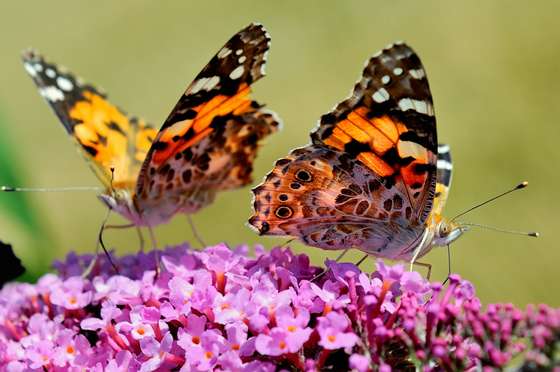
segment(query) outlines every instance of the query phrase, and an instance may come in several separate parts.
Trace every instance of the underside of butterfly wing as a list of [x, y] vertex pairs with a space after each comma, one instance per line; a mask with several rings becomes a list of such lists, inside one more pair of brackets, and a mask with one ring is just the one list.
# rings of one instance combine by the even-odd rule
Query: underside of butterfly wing
[[249, 223], [263, 235], [292, 235], [308, 245], [331, 250], [337, 250], [355, 247], [380, 257], [397, 258], [404, 254], [408, 254], [423, 231], [423, 225], [411, 225], [409, 220], [413, 212], [412, 208], [406, 197], [395, 188], [388, 188], [385, 180], [371, 172], [368, 168], [355, 159], [339, 151], [313, 145], [294, 150], [288, 157], [277, 161], [273, 170], [267, 175], [263, 184], [253, 189], [255, 214], [250, 218]]

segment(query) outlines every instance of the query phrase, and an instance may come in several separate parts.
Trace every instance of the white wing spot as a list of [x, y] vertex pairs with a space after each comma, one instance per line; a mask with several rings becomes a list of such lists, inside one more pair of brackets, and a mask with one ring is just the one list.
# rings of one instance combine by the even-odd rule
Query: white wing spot
[[216, 87], [220, 80], [221, 79], [217, 76], [213, 76], [209, 78], [201, 78], [196, 81], [195, 82], [193, 86], [184, 93], [186, 94], [195, 94], [201, 90], [205, 90], [207, 91], [211, 90]]
[[34, 67], [27, 63], [24, 63], [24, 67], [30, 76], [35, 77], [37, 75], [37, 71]]
[[218, 76], [214, 76], [210, 78], [207, 83], [204, 87], [205, 90], [209, 91], [215, 88], [218, 84], [220, 82], [220, 78]]
[[202, 86], [203, 87], [207, 80], [207, 78], [201, 78], [197, 80], [196, 80], [190, 89], [188, 89], [185, 93], [185, 95], [190, 94], [194, 94], [201, 90]]
[[225, 58], [227, 56], [232, 53], [231, 49], [224, 47], [218, 52], [217, 57], [221, 59]]
[[41, 88], [39, 93], [49, 101], [52, 102], [60, 101], [64, 100], [64, 95], [62, 91], [56, 87], [52, 86]]
[[391, 80], [390, 77], [391, 76], [385, 75], [381, 78], [382, 83], [386, 85], [389, 84], [390, 80]]
[[413, 70], [409, 70], [409, 74], [415, 79], [421, 79], [425, 77], [425, 73], [423, 69], [411, 69]]
[[238, 59], [238, 63], [241, 64], [243, 64], [246, 60], [246, 56], [240, 56]]
[[229, 75], [229, 77], [233, 80], [240, 78], [243, 75], [244, 71], [244, 67], [241, 65], [234, 69]]
[[73, 85], [71, 81], [65, 77], [59, 76], [56, 81], [59, 88], [65, 91], [70, 91], [73, 89]]
[[447, 153], [451, 150], [450, 149], [449, 145], [438, 145], [438, 153], [441, 154]]
[[433, 116], [433, 108], [431, 104], [425, 101], [417, 100], [408, 98], [404, 98], [397, 102], [402, 111], [413, 110], [426, 115]]
[[441, 160], [437, 160], [437, 169], [439, 169], [452, 170], [453, 168], [452, 164], [449, 161], [440, 159]]
[[235, 53], [237, 54], [235, 55], [240, 55], [244, 52], [243, 51], [242, 49], [237, 49]]
[[381, 88], [375, 92], [372, 96], [373, 100], [376, 102], [381, 103], [387, 101], [390, 97], [389, 93], [383, 88]]
[[54, 78], [56, 76], [56, 72], [52, 69], [51, 68], [47, 68], [45, 74], [46, 72], [46, 75], [50, 78]]
[[399, 76], [403, 73], [403, 69], [399, 67], [397, 67], [393, 69], [393, 72], [395, 76]]
[[43, 65], [39, 64], [41, 63], [37, 63], [34, 65], [34, 69], [38, 72], [42, 72], [43, 70]]

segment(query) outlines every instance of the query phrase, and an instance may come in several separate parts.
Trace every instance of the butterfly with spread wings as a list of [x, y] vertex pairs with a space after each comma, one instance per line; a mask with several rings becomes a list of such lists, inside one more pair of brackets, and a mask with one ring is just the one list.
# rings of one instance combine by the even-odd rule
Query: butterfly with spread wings
[[141, 119], [129, 116], [108, 101], [106, 96], [90, 85], [84, 84], [73, 75], [48, 62], [34, 51], [26, 51], [22, 57], [25, 68], [69, 134], [75, 139], [79, 148], [106, 189], [99, 199], [137, 226], [153, 226], [167, 222], [177, 213], [191, 214], [211, 203], [217, 192], [240, 187], [251, 182], [252, 165], [261, 140], [279, 129], [279, 119], [250, 96], [250, 85], [262, 77], [271, 38], [261, 24], [251, 24], [233, 36], [216, 54], [185, 91], [159, 131]]
[[254, 214], [248, 222], [262, 235], [287, 235], [297, 237], [305, 244], [329, 250], [344, 250], [355, 247], [369, 254], [379, 257], [413, 262], [425, 254], [434, 246], [447, 245], [457, 239], [467, 228], [441, 216], [450, 185], [452, 165], [448, 145], [438, 145], [433, 104], [426, 74], [419, 58], [410, 47], [400, 42], [388, 47], [372, 57], [368, 62], [350, 97], [336, 106], [332, 112], [322, 116], [318, 128], [311, 133], [311, 145], [291, 151], [288, 157], [278, 160], [262, 184], [254, 189]]

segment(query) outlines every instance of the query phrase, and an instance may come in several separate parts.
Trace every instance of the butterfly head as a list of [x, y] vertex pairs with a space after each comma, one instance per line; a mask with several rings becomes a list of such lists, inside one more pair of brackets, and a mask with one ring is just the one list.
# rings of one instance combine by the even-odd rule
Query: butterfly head
[[433, 242], [434, 245], [439, 246], [445, 246], [450, 244], [459, 238], [464, 232], [468, 231], [470, 227], [459, 222], [454, 221], [441, 217], [441, 219], [436, 223], [434, 228], [435, 232]]
[[131, 221], [137, 225], [142, 225], [140, 217], [136, 207], [135, 208], [134, 200], [129, 190], [123, 189], [111, 189], [106, 192], [99, 195], [99, 199], [109, 208], [124, 216]]

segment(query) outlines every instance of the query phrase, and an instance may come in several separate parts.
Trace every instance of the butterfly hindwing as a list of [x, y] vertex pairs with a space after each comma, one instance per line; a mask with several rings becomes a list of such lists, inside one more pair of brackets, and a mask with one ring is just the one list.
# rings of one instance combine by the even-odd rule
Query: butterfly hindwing
[[128, 116], [120, 109], [108, 101], [106, 96], [90, 85], [84, 84], [72, 74], [54, 64], [48, 62], [39, 54], [32, 50], [23, 53], [24, 67], [37, 86], [40, 94], [45, 98], [60, 120], [67, 132], [76, 140], [83, 155], [89, 160], [93, 170], [105, 186], [109, 187], [111, 182], [111, 168], [114, 169], [113, 187], [133, 189], [143, 161], [156, 133], [154, 129], [142, 120]]
[[279, 121], [274, 114], [264, 109], [262, 105], [250, 98], [250, 85], [263, 76], [270, 37], [262, 25], [252, 24], [232, 37], [219, 51], [185, 91], [161, 128], [144, 163], [137, 187], [138, 203], [141, 209], [149, 209], [162, 198], [163, 193], [185, 212], [193, 212], [210, 202], [217, 191], [245, 185], [251, 181], [250, 175], [259, 141], [278, 129]]
[[431, 209], [435, 187], [437, 152], [437, 135], [432, 99], [425, 71], [418, 57], [411, 48], [404, 44], [398, 43], [388, 47], [372, 57], [365, 66], [362, 79], [356, 83], [352, 96], [337, 105], [333, 111], [322, 116], [319, 126], [312, 134], [313, 144], [328, 146], [344, 152], [357, 159], [373, 172], [387, 180], [406, 196], [413, 208], [414, 219], [421, 223], [426, 219]]
[[[298, 236], [305, 244], [326, 249], [343, 249], [358, 246], [365, 251], [393, 256], [393, 249], [409, 243], [417, 236], [416, 230], [407, 224], [412, 215], [412, 207], [405, 196], [388, 188], [384, 180], [356, 159], [339, 151], [316, 145], [311, 145], [293, 151], [288, 157], [278, 160], [264, 182], [253, 190], [255, 215], [248, 222], [263, 235], [285, 235]], [[395, 238], [397, 227], [402, 232]]]

